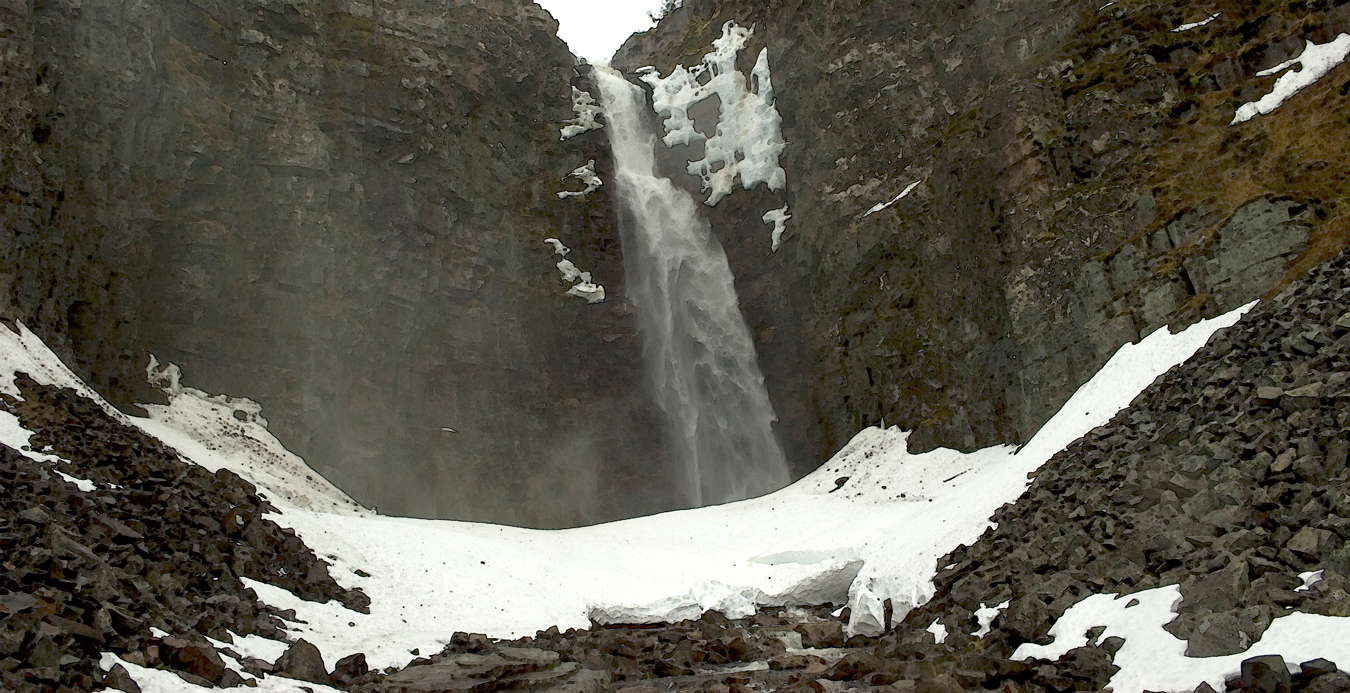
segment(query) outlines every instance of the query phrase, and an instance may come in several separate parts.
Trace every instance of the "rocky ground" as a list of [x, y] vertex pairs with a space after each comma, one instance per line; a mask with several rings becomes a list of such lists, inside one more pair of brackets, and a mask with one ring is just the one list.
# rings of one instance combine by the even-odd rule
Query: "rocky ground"
[[[1350, 255], [1324, 264], [1219, 336], [1187, 364], [1170, 371], [1115, 418], [1050, 460], [1021, 500], [996, 513], [997, 528], [938, 562], [937, 596], [922, 608], [893, 618], [882, 636], [844, 638], [847, 609], [768, 608], [751, 618], [731, 620], [711, 611], [695, 622], [540, 632], [535, 637], [503, 642], [462, 632], [440, 653], [426, 653], [403, 668], [371, 672], [360, 654], [327, 665], [318, 650], [301, 639], [274, 663], [242, 657], [230, 649], [231, 632], [289, 640], [284, 621], [295, 616], [263, 606], [239, 578], [267, 581], [314, 600], [337, 599], [356, 611], [368, 607], [364, 594], [343, 590], [301, 540], [263, 517], [269, 508], [249, 483], [228, 472], [208, 473], [74, 393], [18, 377], [21, 398], [3, 396], [1, 405], [31, 430], [34, 450], [66, 460], [36, 460], [0, 446], [0, 545], [5, 571], [0, 574], [0, 682], [15, 691], [137, 690], [124, 671], [98, 669], [100, 652], [114, 652], [127, 661], [176, 671], [187, 681], [228, 687], [278, 675], [355, 691], [630, 691], [868, 690], [943, 693], [966, 690], [1041, 691], [1102, 690], [1111, 678], [1120, 638], [1093, 641], [1057, 661], [1009, 659], [1018, 644], [1044, 641], [1053, 621], [1085, 596], [1179, 584], [1183, 600], [1169, 631], [1188, 641], [1188, 655], [1205, 656], [1242, 652], [1278, 616], [1291, 610], [1350, 616], [1350, 446], [1345, 439], [1350, 409]], [[1269, 658], [1253, 658], [1229, 688], [1258, 691], [1350, 691], [1350, 678], [1324, 659], [1305, 662], [1295, 677]], [[978, 605], [1010, 602], [983, 637], [976, 637]], [[1302, 592], [1297, 574], [1323, 569], [1325, 579]], [[927, 629], [936, 620], [949, 632], [940, 644]]]

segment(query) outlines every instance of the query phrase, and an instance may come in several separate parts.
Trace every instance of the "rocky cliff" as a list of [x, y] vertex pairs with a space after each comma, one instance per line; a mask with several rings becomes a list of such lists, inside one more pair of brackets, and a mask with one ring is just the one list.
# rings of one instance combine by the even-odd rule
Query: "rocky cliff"
[[[0, 314], [29, 324], [120, 407], [155, 396], [144, 384], [148, 353], [181, 366], [188, 385], [260, 401], [275, 432], [328, 478], [383, 512], [552, 526], [589, 522], [668, 507], [654, 417], [639, 389], [640, 369], [609, 198], [557, 196], [581, 185], [563, 179], [603, 146], [602, 131], [560, 141], [560, 128], [571, 119], [575, 59], [555, 36], [556, 21], [531, 2], [492, 0], [421, 2], [83, 2], [5, 4], [3, 19], [3, 244], [0, 248]], [[549, 237], [570, 249], [567, 259], [609, 288], [611, 300], [594, 304], [570, 295]]]
[[[756, 29], [743, 59], [766, 47], [783, 128], [787, 190], [739, 192], [709, 210], [715, 231], [728, 250], [761, 359], [791, 456], [801, 469], [821, 460], [864, 426], [882, 421], [916, 429], [911, 446], [971, 449], [997, 442], [1022, 443], [1119, 345], [1165, 325], [1179, 326], [1271, 293], [1345, 243], [1345, 71], [1335, 71], [1275, 112], [1230, 127], [1236, 108], [1269, 92], [1276, 77], [1261, 72], [1350, 30], [1350, 8], [1333, 0], [1195, 3], [1065, 1], [920, 3], [688, 0], [651, 31], [633, 37], [613, 59], [622, 69], [696, 64], [728, 20]], [[781, 249], [771, 253], [762, 213], [787, 204], [792, 212]], [[684, 153], [671, 151], [671, 175], [696, 189], [699, 181], [683, 172]]]

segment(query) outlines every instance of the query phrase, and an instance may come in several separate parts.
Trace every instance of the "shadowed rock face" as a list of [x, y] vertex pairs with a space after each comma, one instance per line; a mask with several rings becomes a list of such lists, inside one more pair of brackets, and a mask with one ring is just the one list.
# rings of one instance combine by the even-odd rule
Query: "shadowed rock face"
[[[1350, 28], [1350, 8], [1333, 2], [1220, 5], [1146, 3], [1126, 6], [1059, 0], [1025, 3], [903, 3], [689, 0], [653, 30], [631, 38], [612, 61], [620, 69], [696, 64], [729, 19], [756, 29], [742, 59], [767, 47], [787, 148], [781, 161], [789, 177], [785, 194], [737, 191], [710, 210], [713, 227], [728, 253], [790, 458], [799, 473], [817, 465], [863, 426], [884, 422], [917, 429], [910, 446], [963, 448], [1025, 441], [1118, 346], [1167, 324], [1182, 325], [1267, 294], [1343, 245], [1339, 181], [1347, 141], [1328, 123], [1344, 121], [1343, 72], [1329, 76], [1289, 106], [1237, 128], [1227, 126], [1237, 105], [1266, 94], [1275, 78], [1255, 74]], [[792, 214], [780, 249], [772, 254], [763, 214], [788, 203]], [[669, 151], [666, 170], [680, 183], [697, 186], [684, 172], [684, 152]], [[1171, 30], [1217, 12], [1219, 20], [1184, 33]], [[1329, 124], [1309, 127], [1299, 115], [1312, 109]], [[867, 214], [917, 182], [911, 193], [883, 210]]]
[[[187, 385], [259, 400], [276, 435], [354, 497], [385, 512], [556, 526], [669, 508], [651, 409], [639, 391], [640, 369], [610, 203], [603, 192], [562, 201], [563, 178], [604, 142], [601, 131], [560, 143], [559, 124], [570, 118], [574, 59], [555, 35], [556, 23], [533, 3], [512, 0], [379, 4], [310, 1], [243, 3], [154, 0], [134, 7], [99, 1], [7, 6], [3, 94], [7, 114], [5, 175], [4, 314], [32, 325], [98, 387], [124, 406], [151, 396], [141, 385], [147, 352], [182, 366]], [[612, 297], [597, 306], [564, 294], [548, 238], [560, 238]]]

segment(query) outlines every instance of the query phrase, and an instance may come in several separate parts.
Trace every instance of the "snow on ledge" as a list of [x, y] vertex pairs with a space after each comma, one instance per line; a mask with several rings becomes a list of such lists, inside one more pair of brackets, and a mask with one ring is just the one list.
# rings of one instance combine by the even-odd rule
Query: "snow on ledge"
[[894, 198], [887, 202], [878, 204], [869, 209], [866, 213], [863, 214], [863, 218], [875, 213], [885, 210], [910, 194], [922, 181], [914, 181], [905, 188]]
[[1205, 26], [1211, 23], [1221, 15], [1221, 12], [1215, 12], [1207, 18], [1197, 22], [1184, 24], [1170, 31], [1173, 33], [1181, 33]]
[[[1343, 33], [1329, 43], [1319, 45], [1307, 40], [1305, 49], [1301, 55], [1269, 69], [1258, 72], [1255, 76], [1262, 77], [1284, 72], [1276, 81], [1271, 92], [1257, 101], [1246, 103], [1238, 108], [1230, 125], [1236, 125], [1247, 121], [1258, 115], [1268, 114], [1279, 108], [1286, 100], [1319, 80], [1350, 57], [1350, 34]], [[1283, 72], [1299, 64], [1301, 70]]]
[[569, 197], [583, 197], [603, 186], [603, 182], [595, 172], [595, 159], [590, 159], [587, 164], [572, 171], [568, 176], [563, 179], [565, 181], [569, 178], [576, 178], [586, 186], [582, 191], [562, 191], [557, 193], [558, 199], [565, 199]]

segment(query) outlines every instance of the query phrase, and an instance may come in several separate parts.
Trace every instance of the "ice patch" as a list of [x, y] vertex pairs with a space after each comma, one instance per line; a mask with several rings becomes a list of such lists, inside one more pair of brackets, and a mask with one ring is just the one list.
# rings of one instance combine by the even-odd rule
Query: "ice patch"
[[[736, 70], [736, 58], [753, 32], [730, 21], [723, 25], [723, 35], [713, 43], [713, 51], [703, 57], [702, 64], [688, 69], [680, 64], [664, 79], [653, 69], [639, 70], [640, 78], [653, 88], [653, 107], [657, 113], [666, 116], [664, 143], [669, 147], [704, 141], [705, 158], [688, 163], [688, 172], [701, 178], [704, 192], [711, 192], [705, 204], [714, 206], [732, 190], [738, 176], [744, 189], [749, 190], [763, 182], [772, 191], [782, 190], [786, 182], [786, 173], [778, 164], [779, 155], [787, 146], [781, 136], [781, 115], [776, 111], [766, 48], [761, 51], [749, 79], [749, 89], [745, 76]], [[719, 99], [720, 109], [715, 134], [709, 138], [695, 129], [689, 110], [696, 104], [714, 96]]]
[[548, 238], [543, 242], [552, 246], [556, 254], [563, 258], [556, 264], [564, 282], [572, 285], [564, 294], [582, 298], [591, 304], [603, 302], [606, 297], [604, 286], [592, 282], [591, 272], [582, 271], [565, 257], [572, 251], [557, 238]]
[[1107, 685], [1117, 693], [1141, 693], [1145, 691], [1195, 690], [1203, 680], [1214, 690], [1225, 690], [1225, 681], [1240, 674], [1242, 660], [1255, 656], [1278, 654], [1291, 666], [1320, 657], [1336, 662], [1350, 661], [1350, 618], [1315, 615], [1297, 612], [1275, 618], [1260, 639], [1244, 652], [1230, 655], [1199, 658], [1185, 657], [1186, 643], [1162, 628], [1174, 619], [1182, 597], [1176, 584], [1126, 595], [1106, 594], [1092, 595], [1069, 608], [1051, 628], [1049, 634], [1056, 639], [1049, 645], [1022, 644], [1014, 653], [1012, 659], [1040, 658], [1057, 659], [1073, 649], [1087, 644], [1087, 631], [1100, 626], [1106, 627], [1098, 638], [1121, 637], [1125, 642], [1114, 657], [1114, 664], [1120, 668]]
[[1305, 49], [1300, 56], [1258, 73], [1258, 77], [1269, 76], [1287, 70], [1295, 65], [1301, 65], [1301, 70], [1285, 72], [1277, 79], [1271, 92], [1258, 100], [1244, 104], [1238, 108], [1230, 126], [1245, 122], [1256, 116], [1270, 113], [1277, 109], [1290, 97], [1319, 80], [1333, 69], [1345, 61], [1350, 54], [1350, 34], [1340, 34], [1335, 40], [1319, 45], [1307, 40]]
[[560, 130], [561, 135], [560, 140], [566, 140], [588, 131], [602, 129], [602, 124], [597, 121], [597, 116], [603, 113], [602, 109], [588, 92], [572, 87], [573, 97], [573, 104], [572, 108], [575, 115], [573, 119], [565, 121], [566, 125]]
[[587, 164], [572, 171], [564, 180], [565, 181], [569, 178], [576, 178], [586, 186], [582, 191], [564, 191], [556, 193], [560, 200], [570, 197], [582, 197], [602, 187], [603, 183], [594, 170], [595, 162], [592, 158]]
[[786, 222], [792, 218], [788, 213], [789, 207], [786, 205], [780, 209], [769, 211], [763, 215], [762, 220], [766, 223], [772, 223], [774, 226], [771, 237], [771, 252], [775, 252], [779, 249], [785, 228]]

